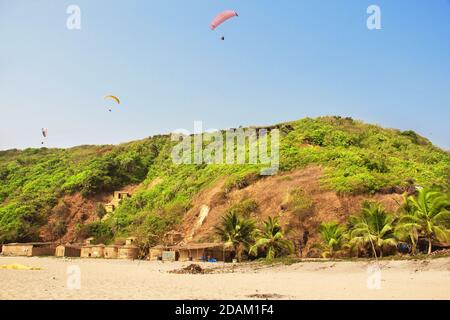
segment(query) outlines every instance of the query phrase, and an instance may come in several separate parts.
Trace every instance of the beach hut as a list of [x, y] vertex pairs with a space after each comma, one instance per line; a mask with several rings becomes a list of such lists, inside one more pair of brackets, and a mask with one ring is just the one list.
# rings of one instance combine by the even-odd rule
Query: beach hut
[[82, 247], [81, 250], [81, 255], [79, 255], [83, 258], [103, 258], [104, 256], [105, 245], [101, 244], [97, 244], [99, 245], [87, 245]]
[[118, 258], [121, 259], [129, 259], [133, 260], [138, 258], [139, 254], [139, 249], [137, 246], [131, 245], [127, 245], [123, 246], [120, 246], [118, 249]]
[[85, 246], [82, 247], [80, 253], [80, 257], [82, 258], [86, 258], [91, 257], [91, 250], [90, 246], [85, 245]]
[[232, 259], [232, 253], [230, 249], [225, 247], [223, 243], [192, 243], [181, 246], [177, 246], [176, 250], [179, 254], [179, 261], [205, 261], [212, 260], [230, 262]]
[[110, 246], [106, 246], [104, 252], [104, 258], [109, 259], [116, 259], [118, 258], [118, 254], [119, 248], [121, 246], [115, 245], [108, 245]]
[[80, 257], [81, 255], [81, 247], [76, 245], [73, 245], [68, 244], [64, 245], [60, 245], [56, 247], [55, 254], [56, 257]]
[[178, 260], [179, 254], [175, 246], [158, 245], [150, 249], [148, 259], [151, 260], [174, 261]]
[[2, 247], [2, 254], [6, 256], [53, 256], [55, 253], [55, 247], [57, 246], [51, 243], [45, 243], [38, 242], [34, 243], [18, 243], [4, 244]]
[[102, 258], [104, 257], [104, 253], [105, 245], [101, 244], [97, 244], [99, 245], [92, 245], [92, 257], [97, 258]]
[[162, 254], [166, 247], [161, 245], [160, 245], [150, 248], [149, 253], [148, 259], [152, 261], [157, 260], [162, 260]]

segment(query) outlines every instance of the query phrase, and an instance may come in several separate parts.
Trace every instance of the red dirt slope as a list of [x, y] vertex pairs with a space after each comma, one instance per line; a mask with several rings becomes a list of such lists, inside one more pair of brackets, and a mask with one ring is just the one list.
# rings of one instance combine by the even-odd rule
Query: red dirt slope
[[[190, 234], [198, 218], [202, 207], [208, 206], [210, 210], [202, 225], [195, 232], [191, 241], [212, 241], [215, 236], [214, 227], [219, 224], [222, 216], [234, 205], [245, 199], [251, 199], [257, 203], [258, 209], [250, 215], [260, 223], [270, 216], [277, 217], [288, 232], [288, 236], [295, 242], [302, 237], [304, 232], [308, 230], [310, 237], [304, 254], [317, 239], [317, 228], [322, 221], [335, 220], [342, 222], [350, 215], [358, 213], [364, 200], [372, 200], [381, 202], [386, 209], [395, 212], [402, 200], [402, 196], [398, 194], [377, 194], [373, 196], [341, 196], [332, 191], [325, 191], [319, 187], [319, 179], [322, 174], [322, 168], [315, 166], [274, 176], [266, 177], [241, 190], [233, 190], [224, 197], [222, 189], [223, 181], [219, 182], [211, 188], [201, 193], [193, 202], [193, 206], [186, 215], [180, 230], [186, 235]], [[305, 200], [311, 202], [311, 206], [299, 213], [290, 203], [294, 190], [300, 190]]]

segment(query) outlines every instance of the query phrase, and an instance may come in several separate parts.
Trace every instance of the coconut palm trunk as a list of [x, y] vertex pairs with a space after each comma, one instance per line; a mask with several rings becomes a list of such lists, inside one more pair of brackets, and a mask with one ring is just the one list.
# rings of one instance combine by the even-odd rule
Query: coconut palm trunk
[[238, 244], [234, 246], [235, 256], [238, 262], [241, 262], [242, 258], [240, 247], [240, 245]]
[[374, 256], [376, 261], [378, 261], [377, 253], [372, 239], [370, 235], [369, 237], [370, 241]]

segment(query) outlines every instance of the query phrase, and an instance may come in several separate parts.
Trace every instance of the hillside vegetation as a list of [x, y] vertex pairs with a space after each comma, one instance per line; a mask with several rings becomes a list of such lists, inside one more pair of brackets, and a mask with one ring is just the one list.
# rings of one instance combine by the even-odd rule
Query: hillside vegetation
[[[156, 136], [145, 139], [115, 146], [81, 146], [69, 149], [42, 149], [10, 150], [0, 152], [0, 243], [42, 240], [43, 229], [50, 228], [53, 241], [62, 238], [67, 234], [67, 224], [74, 225], [78, 240], [91, 235], [106, 243], [131, 235], [136, 235], [151, 245], [157, 243], [165, 232], [180, 225], [187, 212], [192, 208], [194, 199], [203, 191], [221, 182], [220, 196], [224, 197], [234, 190], [244, 189], [265, 177], [259, 175], [261, 165], [177, 165], [172, 162], [171, 153], [174, 144], [168, 136]], [[291, 173], [313, 165], [321, 168], [320, 187], [324, 192], [332, 191], [339, 195], [366, 196], [377, 194], [401, 194], [412, 186], [434, 187], [448, 194], [450, 185], [450, 155], [414, 132], [382, 128], [348, 118], [332, 117], [322, 117], [315, 119], [308, 118], [270, 127], [280, 129], [281, 135], [280, 158], [280, 175], [287, 176]], [[90, 217], [74, 219], [64, 199], [75, 194], [93, 202], [99, 196], [130, 185], [137, 186], [132, 197], [122, 202], [115, 212], [106, 219], [101, 220], [99, 212], [92, 212]], [[255, 205], [249, 201], [241, 206], [239, 210]]]

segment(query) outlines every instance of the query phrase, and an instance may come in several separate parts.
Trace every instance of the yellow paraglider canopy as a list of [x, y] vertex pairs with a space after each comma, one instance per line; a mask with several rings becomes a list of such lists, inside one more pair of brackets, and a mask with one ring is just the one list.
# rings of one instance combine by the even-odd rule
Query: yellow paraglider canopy
[[115, 100], [118, 104], [121, 104], [121, 102], [119, 98], [113, 95], [107, 95], [109, 96], [105, 96], [104, 99], [111, 99]]

